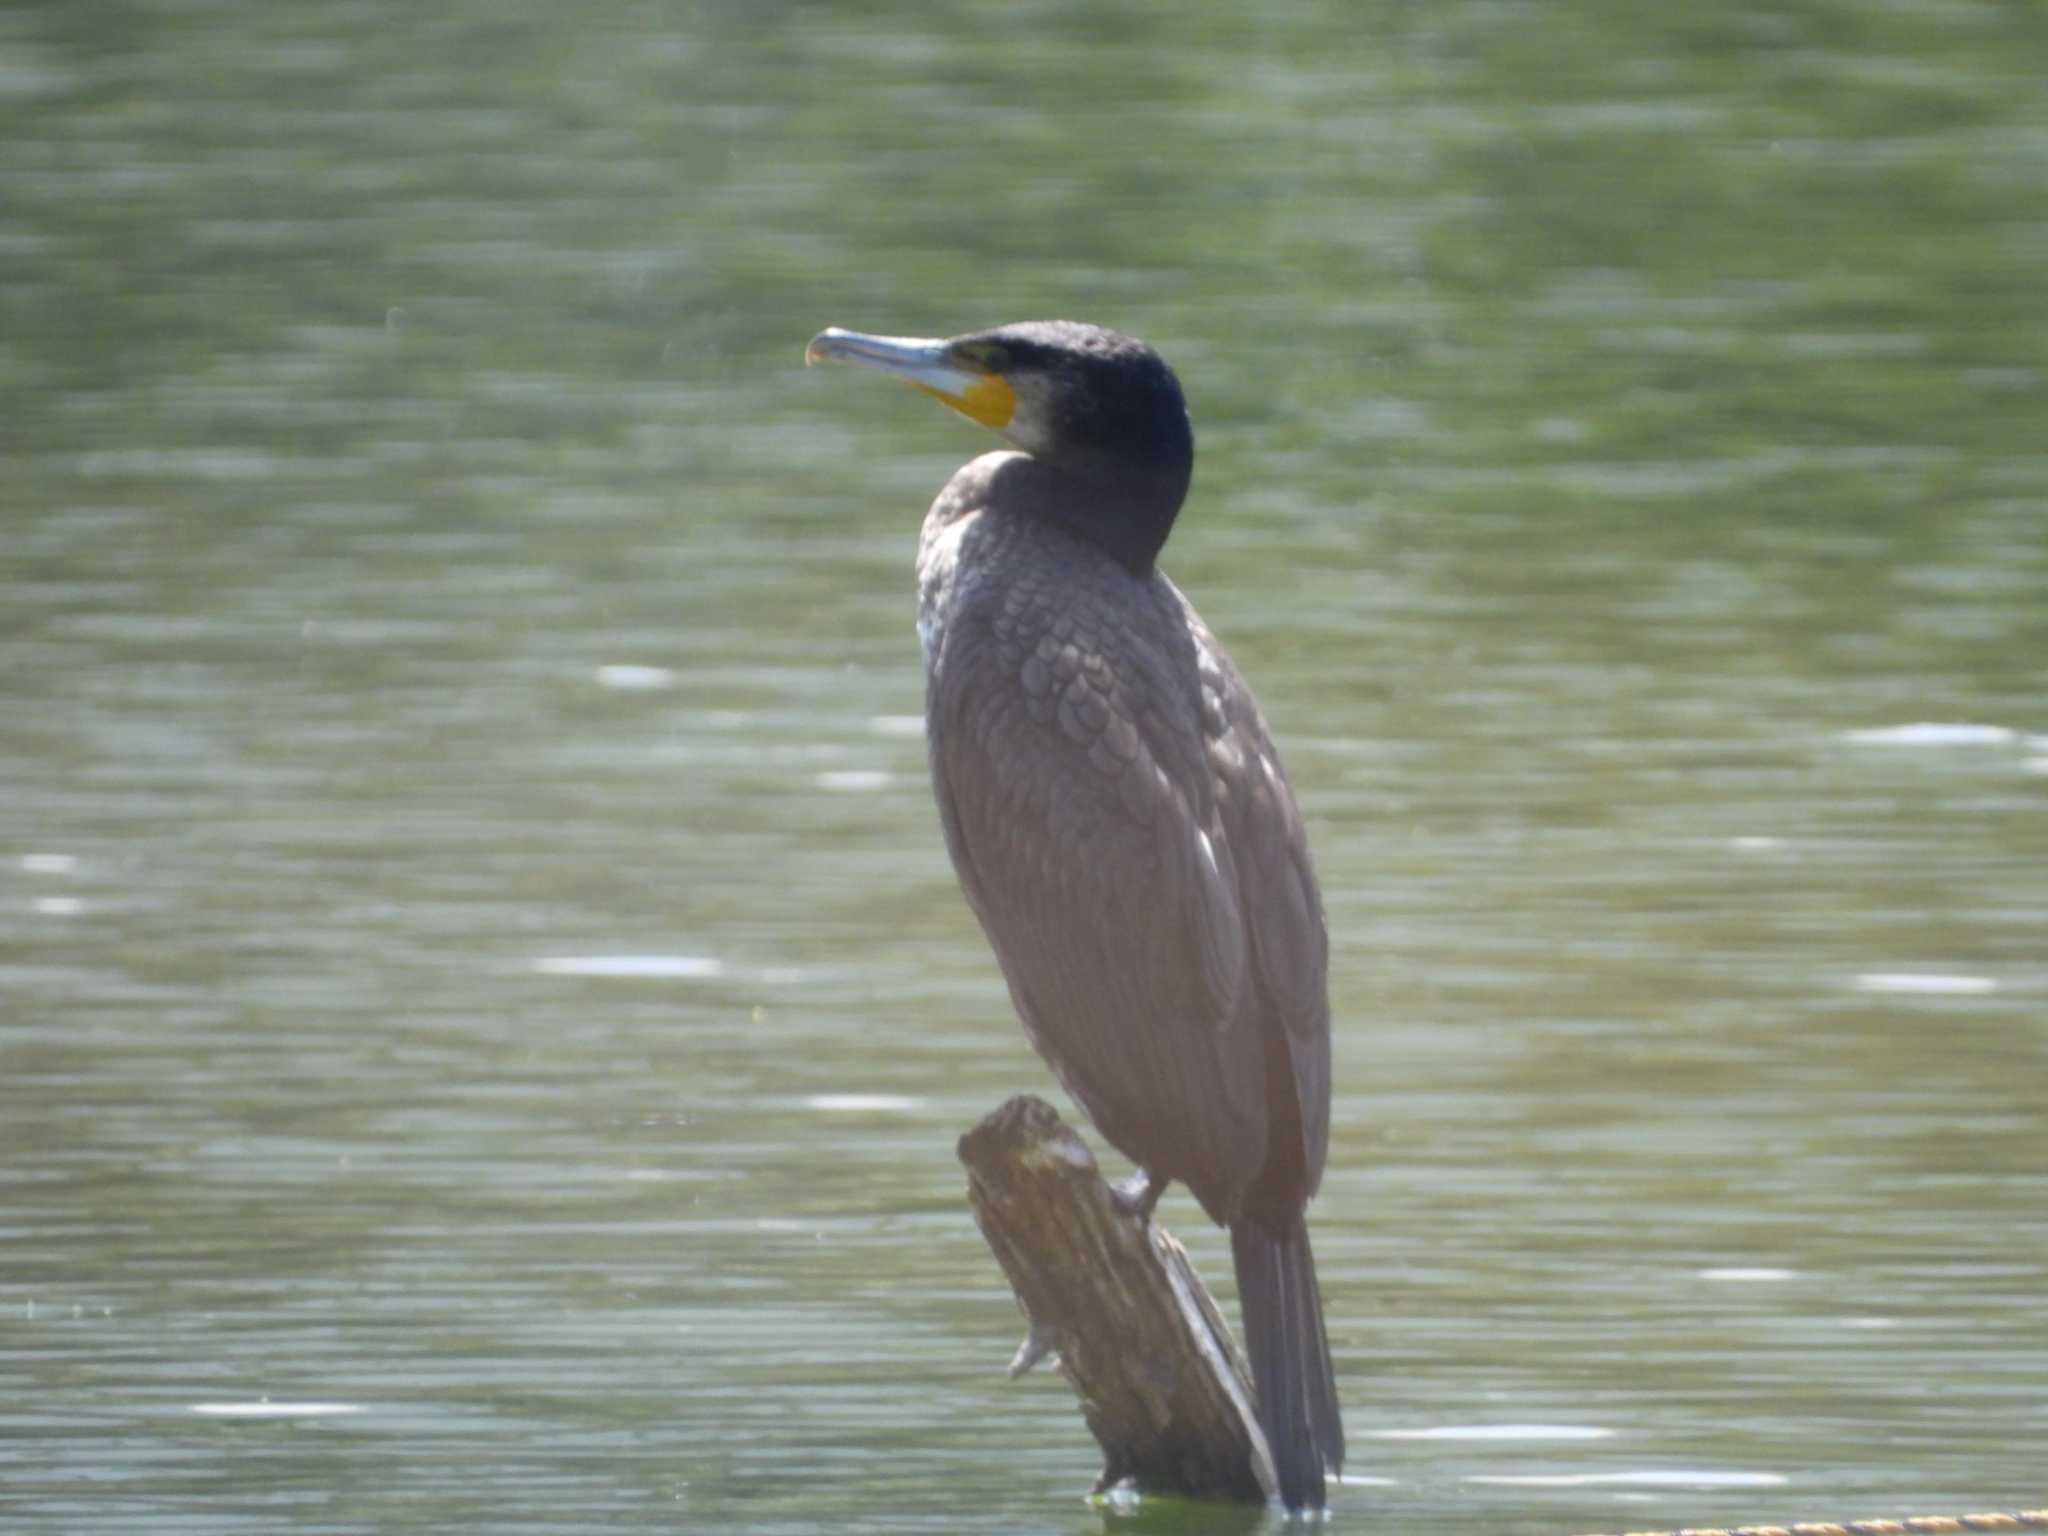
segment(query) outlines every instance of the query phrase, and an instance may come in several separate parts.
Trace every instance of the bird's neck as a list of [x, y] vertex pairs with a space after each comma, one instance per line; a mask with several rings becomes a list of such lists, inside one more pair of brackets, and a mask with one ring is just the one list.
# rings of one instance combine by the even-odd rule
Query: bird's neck
[[1174, 525], [1188, 482], [1188, 468], [1147, 466], [1143, 471], [1070, 466], [1029, 455], [1020, 455], [1003, 468], [1005, 503], [1050, 523], [1102, 550], [1136, 577], [1149, 573]]

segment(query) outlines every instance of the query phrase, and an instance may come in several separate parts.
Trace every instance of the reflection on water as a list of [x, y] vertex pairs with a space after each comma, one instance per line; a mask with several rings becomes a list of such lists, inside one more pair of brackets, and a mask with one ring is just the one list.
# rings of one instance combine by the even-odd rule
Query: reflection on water
[[[1317, 1240], [1354, 1447], [1337, 1519], [1361, 1528], [1536, 1532], [2038, 1504], [2048, 1353], [2043, 1004], [2048, 995], [2048, 365], [2038, 97], [2048, 26], [2031, 8], [1941, 4], [1196, 7], [1153, 18], [1048, 6], [727, 7], [45, 4], [0, 19], [0, 637], [0, 1522], [10, 1531], [961, 1531], [1244, 1528], [1242, 1516], [1084, 1508], [1093, 1452], [1058, 1382], [1003, 1380], [1018, 1317], [965, 1212], [953, 1138], [1009, 1092], [1048, 1089], [947, 870], [926, 790], [908, 564], [924, 502], [981, 440], [910, 393], [828, 391], [801, 371], [802, 340], [826, 322], [923, 333], [1066, 312], [1144, 332], [1183, 368], [1202, 440], [1196, 491], [1168, 561], [1258, 685], [1309, 813], [1333, 928], [1338, 1093]], [[1230, 1267], [1190, 1201], [1162, 1208], [1212, 1278]]]

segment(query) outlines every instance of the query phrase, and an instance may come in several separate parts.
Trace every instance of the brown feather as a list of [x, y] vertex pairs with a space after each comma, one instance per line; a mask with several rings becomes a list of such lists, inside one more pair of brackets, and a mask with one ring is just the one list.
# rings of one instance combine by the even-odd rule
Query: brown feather
[[965, 468], [933, 505], [920, 550], [920, 575], [929, 627], [928, 728], [933, 781], [951, 854], [970, 902], [988, 934], [1033, 1042], [1108, 1138], [1148, 1172], [1183, 1180], [1216, 1220], [1238, 1217], [1250, 1195], [1275, 1222], [1291, 1225], [1320, 1175], [1326, 1141], [1329, 1068], [1323, 921], [1298, 810], [1251, 692], [1182, 594], [1159, 572], [1132, 575], [1030, 505], [1043, 488], [1011, 455], [988, 455]]

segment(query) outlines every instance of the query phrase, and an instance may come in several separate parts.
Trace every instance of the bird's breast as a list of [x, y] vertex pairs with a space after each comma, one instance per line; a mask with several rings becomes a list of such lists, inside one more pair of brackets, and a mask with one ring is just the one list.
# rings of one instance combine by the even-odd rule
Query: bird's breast
[[952, 620], [964, 592], [1000, 562], [1000, 550], [989, 551], [987, 536], [976, 535], [973, 549], [963, 555], [963, 548], [981, 521], [994, 475], [1015, 453], [992, 453], [976, 458], [956, 473], [933, 502], [921, 530], [916, 562], [918, 589], [917, 631], [928, 674], [936, 672]]

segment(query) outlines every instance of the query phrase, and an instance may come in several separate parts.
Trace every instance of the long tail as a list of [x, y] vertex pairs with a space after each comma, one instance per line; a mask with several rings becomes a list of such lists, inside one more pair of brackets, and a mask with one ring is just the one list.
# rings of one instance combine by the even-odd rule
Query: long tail
[[1244, 1217], [1229, 1226], [1248, 1351], [1258, 1393], [1260, 1422], [1273, 1455], [1282, 1500], [1290, 1511], [1325, 1506], [1325, 1469], [1340, 1469], [1344, 1453], [1343, 1432], [1312, 1253], [1305, 1222], [1298, 1215], [1289, 1231], [1278, 1238]]

